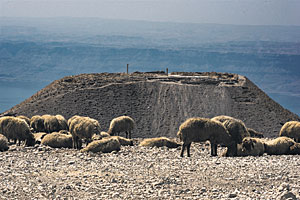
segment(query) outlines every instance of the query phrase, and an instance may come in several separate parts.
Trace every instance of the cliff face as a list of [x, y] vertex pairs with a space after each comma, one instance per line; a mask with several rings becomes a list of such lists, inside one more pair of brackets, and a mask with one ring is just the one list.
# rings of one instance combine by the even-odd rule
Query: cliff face
[[283, 108], [271, 99], [262, 91], [244, 76], [233, 74], [209, 73], [173, 73], [168, 76], [161, 73], [148, 73], [114, 74], [103, 73], [101, 74], [85, 74], [74, 76], [66, 77], [60, 80], [55, 81], [28, 99], [12, 108], [5, 113], [30, 116], [38, 114], [63, 114], [67, 119], [74, 115], [78, 115], [89, 116], [98, 120], [102, 126], [102, 130], [107, 131], [110, 121], [115, 117], [126, 114], [134, 118], [137, 124], [137, 129], [133, 132], [133, 137], [153, 137], [162, 136], [175, 137], [180, 124], [190, 117], [206, 117], [210, 118], [219, 115], [229, 115], [243, 120], [248, 127], [262, 132], [268, 137], [274, 137], [278, 135], [281, 127], [286, 121], [295, 120], [300, 120], [298, 116]]

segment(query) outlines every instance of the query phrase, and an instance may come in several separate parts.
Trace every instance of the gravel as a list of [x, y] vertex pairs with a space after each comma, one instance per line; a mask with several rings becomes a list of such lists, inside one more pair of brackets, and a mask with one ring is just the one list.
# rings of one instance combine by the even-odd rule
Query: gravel
[[[26, 147], [11, 145], [9, 151], [0, 152], [0, 199], [105, 199], [299, 199], [300, 195], [299, 173], [300, 155], [291, 155], [251, 157], [228, 158], [224, 157], [210, 157], [209, 146], [205, 144], [192, 144], [191, 151], [191, 157], [180, 158], [180, 148], [175, 149], [159, 148], [151, 148], [135, 146], [123, 146], [120, 151], [105, 154], [99, 153], [81, 153], [77, 150], [71, 149], [55, 149], [44, 146]], [[219, 156], [224, 149], [219, 147]]]

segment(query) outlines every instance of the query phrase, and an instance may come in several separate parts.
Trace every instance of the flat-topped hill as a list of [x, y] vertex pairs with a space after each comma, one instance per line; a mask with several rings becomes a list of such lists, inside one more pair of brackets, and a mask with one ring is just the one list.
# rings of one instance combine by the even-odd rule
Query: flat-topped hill
[[151, 137], [162, 136], [175, 137], [180, 124], [190, 117], [206, 117], [210, 118], [219, 115], [229, 115], [243, 120], [248, 127], [264, 133], [268, 137], [273, 137], [277, 136], [281, 127], [286, 121], [295, 120], [300, 121], [299, 116], [285, 109], [270, 98], [246, 77], [235, 74], [210, 72], [210, 73], [174, 72], [168, 75], [162, 72], [148, 73], [135, 72], [130, 74], [120, 73], [83, 74], [74, 76], [68, 76], [55, 81], [26, 100], [2, 114], [26, 115], [30, 117], [34, 115], [51, 114], [62, 114], [67, 119], [74, 115], [88, 116], [99, 120], [103, 131], [107, 130], [110, 122], [113, 118], [125, 114], [134, 118], [137, 124], [137, 129], [133, 132], [133, 137]]

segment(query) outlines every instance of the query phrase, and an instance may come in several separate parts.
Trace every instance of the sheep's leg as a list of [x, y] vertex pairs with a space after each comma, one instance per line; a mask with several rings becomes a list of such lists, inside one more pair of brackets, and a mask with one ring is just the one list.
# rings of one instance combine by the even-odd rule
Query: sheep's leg
[[184, 150], [186, 146], [185, 142], [184, 144], [183, 142], [181, 152], [180, 156], [183, 157], [184, 155]]
[[211, 156], [217, 156], [217, 144], [213, 143], [211, 143]]
[[126, 137], [127, 139], [128, 137], [128, 131], [125, 131]]
[[131, 132], [130, 131], [126, 131], [126, 138], [131, 139]]
[[187, 146], [187, 156], [190, 157], [190, 148], [191, 144], [190, 142]]
[[72, 137], [72, 145], [75, 150], [76, 148], [76, 139], [73, 135]]

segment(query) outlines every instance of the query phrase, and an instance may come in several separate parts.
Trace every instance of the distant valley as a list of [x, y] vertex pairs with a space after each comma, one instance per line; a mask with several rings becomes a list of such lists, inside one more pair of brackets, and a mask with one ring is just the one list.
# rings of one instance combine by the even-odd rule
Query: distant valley
[[155, 71], [169, 69], [169, 71], [212, 71], [237, 73], [246, 76], [280, 104], [300, 116], [300, 27], [272, 26], [268, 27], [260, 26], [234, 26], [230, 25], [165, 23], [90, 19], [73, 20], [68, 18], [59, 19], [32, 19], [0, 18], [1, 33], [0, 38], [0, 90], [1, 94], [0, 101], [0, 111], [1, 113], [24, 100], [53, 81], [65, 76], [86, 73], [111, 72], [125, 72], [127, 63], [131, 72], [138, 71]]

